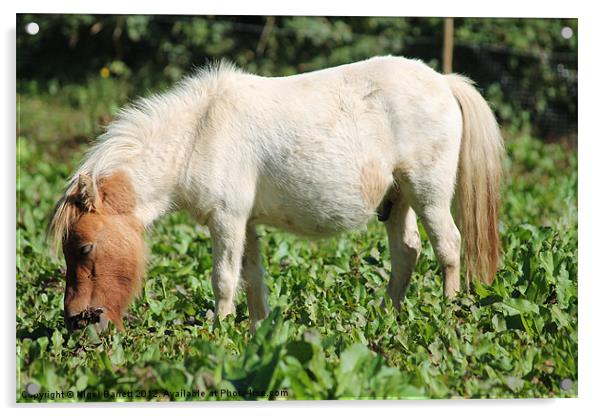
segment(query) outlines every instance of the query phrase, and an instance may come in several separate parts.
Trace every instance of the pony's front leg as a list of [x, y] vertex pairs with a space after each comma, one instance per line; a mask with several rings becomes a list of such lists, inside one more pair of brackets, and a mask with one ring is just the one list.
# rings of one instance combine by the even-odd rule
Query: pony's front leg
[[251, 323], [251, 327], [253, 330], [258, 322], [268, 316], [269, 311], [267, 301], [267, 290], [263, 279], [264, 271], [261, 265], [261, 257], [259, 247], [257, 234], [254, 226], [248, 225], [246, 232], [246, 241], [243, 259], [242, 275], [244, 280], [249, 312], [249, 316]]
[[220, 317], [235, 313], [235, 308], [234, 299], [237, 289], [240, 276], [242, 259], [245, 243], [245, 238], [246, 218], [238, 218], [231, 216], [218, 214], [213, 216], [209, 224], [213, 247], [213, 258], [212, 285], [216, 302], [215, 313]]

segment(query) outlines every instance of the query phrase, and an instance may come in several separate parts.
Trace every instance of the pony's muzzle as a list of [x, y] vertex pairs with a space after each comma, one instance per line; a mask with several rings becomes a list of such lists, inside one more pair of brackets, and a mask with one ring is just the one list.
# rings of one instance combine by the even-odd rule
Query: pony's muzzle
[[108, 325], [108, 320], [103, 308], [99, 307], [90, 307], [77, 314], [69, 316], [65, 315], [65, 323], [68, 331], [70, 332], [83, 329], [91, 324], [95, 324], [97, 330], [100, 332], [104, 331]]

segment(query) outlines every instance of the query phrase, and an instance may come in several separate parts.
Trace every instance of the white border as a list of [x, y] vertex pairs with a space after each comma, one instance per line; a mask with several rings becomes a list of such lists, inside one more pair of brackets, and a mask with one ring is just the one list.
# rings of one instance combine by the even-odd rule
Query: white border
[[[3, 96], [0, 101], [3, 131], [1, 172], [5, 190], [0, 216], [2, 235], [1, 264], [5, 266], [2, 317], [2, 331], [5, 341], [1, 343], [3, 366], [0, 388], [3, 404], [10, 412], [43, 413], [79, 416], [93, 405], [32, 407], [15, 407], [14, 281], [15, 267], [15, 64], [15, 13], [66, 13], [227, 14], [368, 15], [517, 17], [579, 17], [579, 23], [579, 157], [579, 330], [579, 399], [475, 401], [375, 402], [298, 402], [276, 403], [227, 403], [190, 406], [175, 405], [172, 409], [179, 414], [197, 414], [204, 411], [213, 414], [225, 414], [240, 410], [246, 414], [301, 414], [340, 411], [352, 414], [363, 414], [373, 406], [385, 411], [416, 413], [444, 412], [446, 416], [479, 414], [504, 415], [517, 412], [544, 412], [548, 414], [587, 414], [597, 404], [600, 368], [599, 352], [601, 345], [599, 311], [593, 307], [599, 300], [602, 278], [597, 260], [600, 244], [597, 237], [602, 235], [600, 224], [600, 161], [602, 137], [598, 126], [601, 91], [598, 79], [601, 67], [598, 39], [602, 39], [600, 31], [602, 24], [593, 7], [575, 2], [557, 1], [534, 2], [511, 0], [492, 2], [459, 0], [435, 2], [426, 0], [402, 2], [376, 0], [329, 2], [325, 0], [274, 1], [207, 1], [173, 0], [156, 2], [113, 0], [86, 2], [79, 0], [21, 0], [18, 4], [3, 1], [3, 12], [0, 16], [3, 31], [1, 77]], [[129, 414], [140, 405], [104, 405], [105, 409], [116, 415]], [[142, 407], [147, 415], [162, 414], [169, 410], [165, 406], [147, 405]]]
[[350, 0], [344, 1], [307, 0], [299, 1], [259, 0], [250, 1], [238, 0], [234, 1], [204, 0], [198, 1], [176, 0], [151, 2], [147, 1], [131, 1], [107, 0], [99, 2], [84, 2], [77, 0], [43, 1], [21, 0], [18, 8], [20, 12], [53, 13], [121, 13], [126, 14], [135, 13], [158, 14], [187, 14], [264, 15], [269, 14], [280, 15], [325, 15], [362, 16], [369, 15], [392, 16], [469, 16], [474, 17], [487, 16], [510, 17], [577, 17], [578, 10], [573, 3], [563, 2], [555, 0], [546, 2], [538, 7], [519, 0], [508, 0], [501, 2], [485, 2], [461, 0], [453, 1], [426, 1], [396, 2], [383, 0], [357, 1]]
[[256, 15], [277, 14], [315, 15], [319, 16], [330, 15], [353, 16], [435, 16], [512, 17], [576, 17], [583, 8], [573, 3], [551, 0], [539, 5], [517, 0], [506, 0], [502, 2], [487, 2], [462, 0], [450, 1], [429, 1], [397, 2], [382, 0], [360, 1], [356, 0], [338, 1], [311, 0], [295, 1], [261, 0], [250, 1], [240, 0], [207, 0], [191, 1], [187, 0], [147, 1], [142, 4], [136, 0], [108, 0], [96, 2], [83, 2], [79, 0], [60, 0], [50, 1], [20, 0], [17, 10], [22, 13], [136, 13], [159, 14], [252, 14]]

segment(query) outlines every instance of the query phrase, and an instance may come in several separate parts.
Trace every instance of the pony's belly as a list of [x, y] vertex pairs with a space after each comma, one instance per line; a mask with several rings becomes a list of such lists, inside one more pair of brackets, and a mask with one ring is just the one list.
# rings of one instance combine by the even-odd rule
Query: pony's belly
[[366, 223], [370, 218], [372, 214], [365, 211], [346, 216], [341, 212], [337, 212], [326, 214], [322, 212], [314, 212], [282, 211], [271, 215], [267, 213], [253, 215], [250, 219], [251, 223], [256, 224], [269, 225], [298, 235], [310, 237], [327, 237], [336, 235], [347, 230], [356, 228]]
[[257, 195], [256, 202], [250, 221], [257, 224], [263, 224], [273, 226], [300, 235], [316, 237], [325, 237], [334, 235], [344, 231], [356, 228], [364, 224], [375, 214], [377, 206], [385, 195], [385, 190], [377, 197], [378, 201], [367, 203], [363, 197], [361, 189], [359, 186], [338, 187], [337, 191], [329, 192], [312, 192], [307, 189], [302, 192], [289, 192], [281, 189]]
[[257, 222], [278, 227], [294, 233], [310, 236], [328, 236], [364, 225], [374, 213], [393, 183], [391, 164], [376, 142], [348, 136], [345, 140], [335, 135], [330, 140], [323, 138], [310, 142], [299, 140], [294, 146], [290, 146], [280, 157], [274, 157], [267, 163], [263, 174], [259, 179], [256, 191], [253, 214]]

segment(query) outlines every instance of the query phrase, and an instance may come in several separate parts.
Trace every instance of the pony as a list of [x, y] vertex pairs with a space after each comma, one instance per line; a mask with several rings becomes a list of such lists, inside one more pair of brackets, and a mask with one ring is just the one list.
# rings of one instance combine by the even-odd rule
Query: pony
[[255, 226], [264, 224], [307, 237], [328, 237], [365, 224], [375, 213], [385, 225], [391, 256], [391, 276], [386, 289], [394, 307], [399, 309], [421, 249], [417, 218], [422, 222], [442, 270], [444, 295], [452, 298], [460, 289], [461, 252], [468, 283], [477, 280], [491, 284], [498, 266], [500, 247], [497, 224], [504, 146], [496, 119], [488, 104], [469, 79], [457, 74], [442, 75], [418, 60], [387, 56], [282, 78], [249, 74], [227, 63], [214, 64], [190, 76], [165, 93], [140, 99], [122, 109], [84, 158], [56, 206], [49, 225], [49, 236], [56, 247], [62, 246], [67, 268], [64, 302], [65, 324], [73, 330], [94, 322], [104, 329], [110, 321], [123, 331], [122, 318], [140, 286], [144, 273], [146, 253], [144, 234], [157, 218], [175, 210], [185, 210], [210, 231], [213, 252], [211, 280], [215, 299], [215, 314], [221, 317], [235, 313], [235, 296], [239, 287], [245, 288], [252, 327], [268, 315], [267, 295]]

